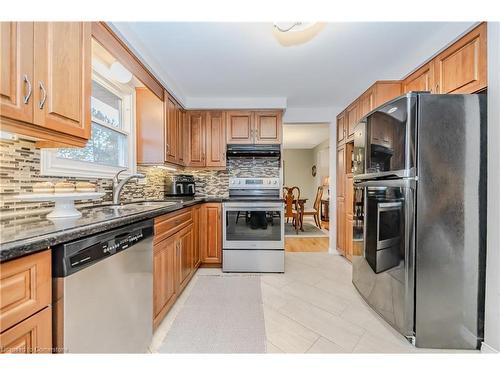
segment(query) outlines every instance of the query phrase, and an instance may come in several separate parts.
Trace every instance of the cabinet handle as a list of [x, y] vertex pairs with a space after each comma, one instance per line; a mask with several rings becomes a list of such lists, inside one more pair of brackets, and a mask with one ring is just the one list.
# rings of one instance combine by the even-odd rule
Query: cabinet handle
[[225, 159], [225, 152], [223, 152], [222, 157], [223, 162]]
[[166, 144], [166, 148], [167, 154], [169, 152], [170, 148], [169, 144]]
[[27, 93], [25, 97], [24, 95], [24, 104], [28, 104], [30, 98], [32, 94], [32, 86], [30, 80], [29, 80], [27, 75], [25, 73], [24, 78], [24, 82], [26, 83], [28, 92]]
[[44, 105], [46, 101], [47, 95], [47, 93], [42, 81], [39, 81], [39, 87], [42, 93], [42, 98], [40, 102], [39, 103], [39, 108], [42, 109], [43, 109]]
[[439, 92], [439, 84], [436, 84], [436, 92], [434, 93], [438, 94]]

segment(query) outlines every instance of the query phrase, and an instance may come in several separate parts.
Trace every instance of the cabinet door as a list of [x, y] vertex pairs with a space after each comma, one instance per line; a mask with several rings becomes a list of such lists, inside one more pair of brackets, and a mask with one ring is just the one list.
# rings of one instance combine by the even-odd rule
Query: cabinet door
[[205, 130], [205, 116], [203, 112], [199, 111], [189, 111], [188, 115], [189, 149], [188, 166], [205, 166], [205, 139], [206, 135]]
[[254, 117], [253, 112], [249, 111], [228, 111], [226, 114], [226, 128], [227, 144], [254, 144], [254, 135], [255, 131], [254, 126]]
[[17, 324], [28, 317], [50, 304], [51, 300], [52, 281], [51, 272], [51, 253], [49, 249], [38, 253], [5, 262], [0, 265], [0, 312], [0, 332]]
[[345, 220], [345, 240], [344, 238], [345, 244], [345, 256], [348, 260], [352, 260], [353, 248], [353, 220], [347, 217]]
[[344, 197], [338, 197], [336, 201], [337, 208], [336, 211], [336, 217], [337, 223], [336, 227], [337, 243], [337, 251], [345, 256], [345, 218], [344, 201]]
[[52, 353], [52, 317], [51, 306], [48, 307], [0, 334], [0, 353], [22, 353], [26, 354], [37, 353]]
[[348, 108], [346, 111], [347, 123], [347, 130], [348, 136], [350, 136], [354, 134], [354, 129], [359, 119], [359, 101], [357, 101], [352, 104]]
[[199, 266], [201, 261], [200, 246], [200, 238], [201, 240], [200, 231], [200, 223], [201, 205], [197, 205], [193, 207], [193, 266], [195, 271]]
[[90, 137], [91, 124], [90, 115], [91, 80], [91, 35], [90, 22], [34, 22], [34, 80], [33, 84], [34, 114], [34, 124], [66, 134], [86, 139]]
[[33, 122], [33, 91], [34, 87], [33, 74], [33, 22], [0, 22], [0, 112], [1, 116], [17, 120], [28, 122]]
[[336, 182], [336, 188], [337, 196], [339, 197], [343, 197], [344, 195], [344, 185], [345, 163], [345, 148], [346, 147], [342, 146], [337, 149], [337, 159]]
[[436, 93], [444, 94], [448, 93], [463, 94], [476, 92], [483, 89], [487, 86], [487, 63], [486, 22], [482, 24], [441, 53], [434, 60], [434, 71], [436, 78]]
[[255, 113], [255, 144], [281, 144], [282, 134], [282, 115], [280, 111], [259, 111]]
[[359, 117], [360, 119], [370, 112], [373, 108], [374, 101], [373, 92], [374, 91], [370, 90], [366, 92], [365, 92], [361, 98], [360, 100], [359, 111]]
[[154, 327], [157, 327], [172, 304], [175, 300], [176, 294], [177, 275], [176, 258], [176, 236], [171, 236], [154, 245], [153, 276], [153, 315]]
[[202, 250], [201, 248], [202, 263], [213, 264], [220, 264], [222, 261], [222, 237], [221, 214], [221, 205], [218, 203], [207, 203], [202, 205], [201, 218], [201, 223], [200, 227]]
[[345, 127], [346, 121], [345, 112], [343, 112], [337, 116], [337, 142], [341, 142], [345, 137]]
[[407, 93], [411, 91], [427, 91], [434, 92], [434, 65], [431, 61], [431, 63], [426, 64], [406, 78], [403, 82], [403, 93]]
[[399, 96], [401, 93], [402, 88], [401, 81], [379, 81], [374, 84], [372, 88], [373, 92], [373, 109], [374, 109], [391, 100]]
[[348, 175], [345, 179], [345, 209], [346, 215], [352, 219], [353, 213], [353, 193], [354, 195], [353, 186], [353, 179], [352, 175]]
[[177, 153], [178, 139], [177, 133], [178, 131], [177, 125], [178, 121], [177, 104], [173, 100], [166, 92], [165, 94], [165, 108], [166, 114], [165, 135], [166, 139], [165, 160], [172, 163], [177, 163], [178, 161]]
[[137, 152], [137, 164], [157, 163], [161, 164], [164, 162], [165, 154], [164, 119], [163, 102], [151, 91], [147, 88], [136, 88], [136, 122]]
[[211, 111], [207, 113], [206, 134], [206, 166], [213, 167], [221, 167], [226, 166], [226, 149], [225, 120], [224, 113], [220, 111]]
[[179, 268], [177, 273], [178, 275], [178, 290], [183, 290], [189, 281], [194, 268], [193, 259], [193, 226], [189, 224], [189, 226], [180, 231], [176, 236], [177, 238], [176, 244], [177, 248], [178, 259], [177, 263]]
[[185, 132], [184, 115], [182, 110], [180, 106], [176, 106], [177, 118], [177, 160], [180, 165], [185, 165], [185, 143], [184, 145], [185, 139]]

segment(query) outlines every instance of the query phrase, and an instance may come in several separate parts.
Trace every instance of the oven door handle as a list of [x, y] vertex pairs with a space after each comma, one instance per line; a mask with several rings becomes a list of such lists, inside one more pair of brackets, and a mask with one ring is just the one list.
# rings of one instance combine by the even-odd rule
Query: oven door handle
[[402, 203], [400, 202], [385, 202], [383, 203], [378, 203], [379, 212], [380, 211], [385, 211], [390, 210], [396, 208], [400, 208], [402, 207]]
[[284, 208], [284, 203], [280, 202], [276, 202], [263, 204], [262, 202], [256, 203], [247, 202], [243, 203], [224, 203], [223, 208], [226, 210], [240, 209], [242, 210], [244, 209], [249, 211], [254, 210], [268, 210], [277, 211]]

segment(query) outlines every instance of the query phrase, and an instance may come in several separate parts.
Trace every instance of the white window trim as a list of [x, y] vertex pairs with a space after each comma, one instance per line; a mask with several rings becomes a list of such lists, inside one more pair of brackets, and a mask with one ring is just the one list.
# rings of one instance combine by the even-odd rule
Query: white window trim
[[[117, 173], [125, 167], [117, 167], [101, 164], [68, 159], [61, 158], [57, 157], [57, 149], [41, 149], [41, 176], [47, 176], [89, 178], [111, 178]], [[132, 174], [136, 173], [136, 124], [135, 126], [136, 100], [135, 91], [132, 87], [115, 83], [111, 83], [94, 70], [93, 73], [93, 79], [116, 95], [122, 98], [124, 102], [129, 101], [128, 106], [131, 112], [127, 119], [124, 119], [124, 129], [115, 129], [116, 131], [127, 134], [128, 146], [128, 168], [120, 175], [125, 177]], [[121, 93], [125, 91], [131, 94], [125, 96]], [[113, 127], [107, 126], [112, 129]]]

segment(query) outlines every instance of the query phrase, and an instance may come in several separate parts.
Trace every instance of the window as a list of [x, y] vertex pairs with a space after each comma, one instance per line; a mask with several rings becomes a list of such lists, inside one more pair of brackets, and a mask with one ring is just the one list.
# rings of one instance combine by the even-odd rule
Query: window
[[135, 136], [134, 115], [135, 91], [133, 86], [121, 84], [105, 78], [94, 69], [93, 75], [91, 105], [91, 119], [92, 123], [91, 136], [85, 148], [62, 148], [54, 150], [42, 150], [42, 174], [53, 176], [68, 176], [92, 178], [110, 178], [120, 170], [126, 168], [130, 174], [135, 172]]

